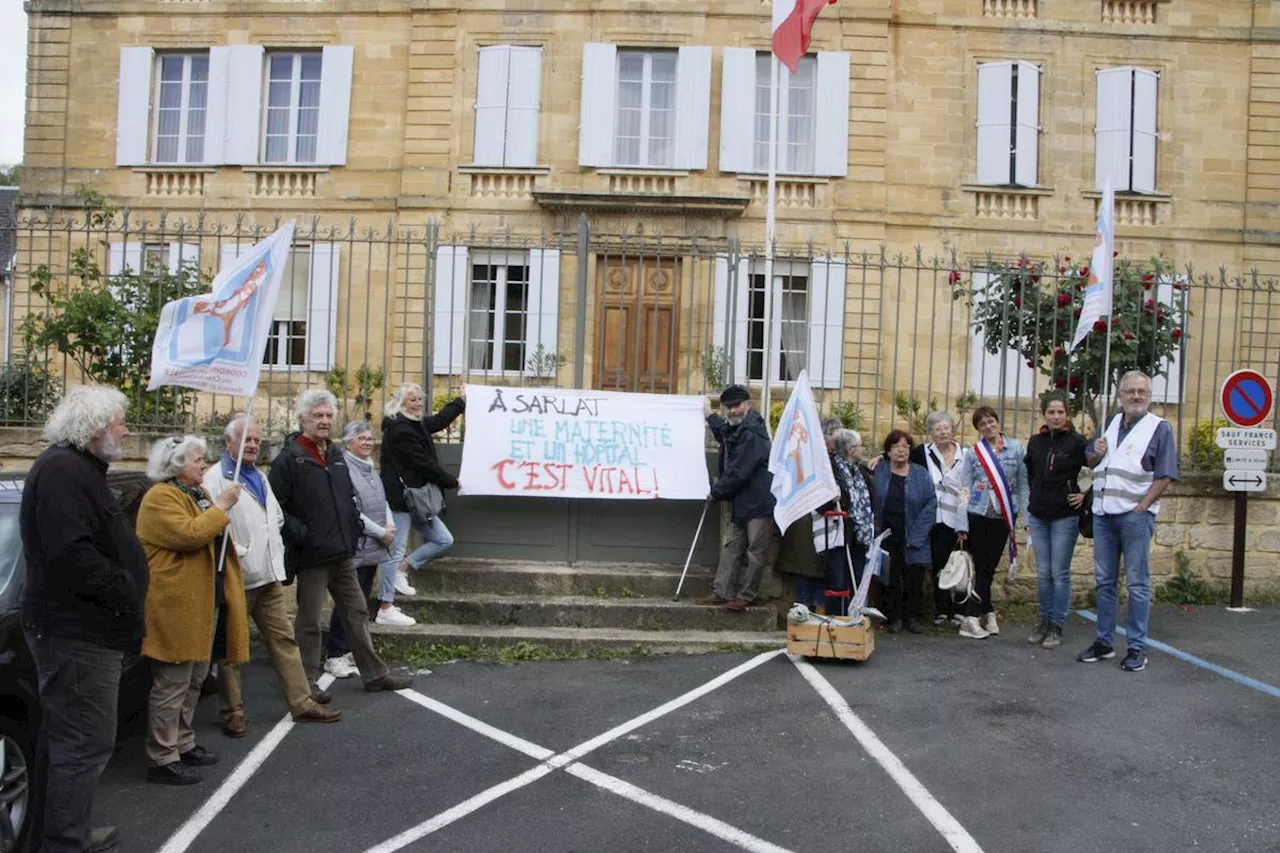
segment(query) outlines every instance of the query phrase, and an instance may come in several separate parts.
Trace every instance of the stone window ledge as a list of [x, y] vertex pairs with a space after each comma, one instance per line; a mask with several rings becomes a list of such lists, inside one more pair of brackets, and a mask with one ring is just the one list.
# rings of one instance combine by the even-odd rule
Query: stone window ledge
[[329, 172], [330, 168], [326, 166], [312, 166], [283, 164], [275, 165], [266, 164], [242, 167], [244, 172], [252, 175], [254, 179], [253, 195], [261, 197], [276, 198], [316, 198], [318, 176]]
[[503, 175], [507, 174], [516, 175], [548, 175], [552, 171], [550, 166], [521, 167], [489, 166], [473, 165], [459, 165], [456, 170], [461, 174], [488, 174]]
[[1015, 195], [1049, 196], [1054, 194], [1054, 188], [1041, 186], [1033, 187], [992, 185], [963, 184], [960, 189], [965, 192], [976, 193], [999, 193]]
[[995, 186], [966, 184], [961, 186], [962, 191], [973, 195], [974, 199], [973, 215], [980, 219], [1023, 220], [1040, 220], [1040, 202], [1042, 198], [1050, 196], [1054, 193], [1053, 188], [1046, 187]]
[[633, 167], [609, 167], [596, 169], [596, 174], [607, 176], [668, 177], [673, 178], [687, 177], [691, 174], [688, 170]]
[[[778, 173], [776, 177], [777, 184], [786, 183], [828, 184], [832, 182], [832, 178], [825, 176], [818, 176]], [[735, 173], [739, 180], [755, 183], [767, 183], [768, 179], [767, 172], [739, 172]]]
[[472, 197], [496, 199], [531, 199], [539, 178], [550, 174], [550, 167], [507, 167], [466, 165], [457, 167], [457, 172], [470, 177], [470, 193]]
[[242, 166], [242, 171], [250, 173], [325, 173], [330, 171], [332, 167], [301, 164], [259, 164]]
[[205, 175], [216, 173], [217, 169], [212, 167], [175, 164], [155, 164], [144, 167], [133, 168], [134, 173], [144, 175], [146, 184], [145, 195], [152, 197], [170, 198], [181, 197], [202, 197], [205, 193]]
[[[1132, 226], [1151, 226], [1168, 224], [1172, 195], [1165, 193], [1141, 193], [1126, 192], [1115, 194], [1115, 221], [1117, 225]], [[1081, 195], [1095, 202], [1095, 212], [1101, 201], [1102, 193], [1096, 190], [1086, 190]]]

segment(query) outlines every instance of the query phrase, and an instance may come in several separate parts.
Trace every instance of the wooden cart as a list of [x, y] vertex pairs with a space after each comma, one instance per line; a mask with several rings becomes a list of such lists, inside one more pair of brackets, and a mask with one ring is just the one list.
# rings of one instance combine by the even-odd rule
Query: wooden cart
[[788, 642], [787, 649], [792, 654], [810, 657], [864, 661], [873, 654], [875, 643], [875, 632], [870, 618], [864, 618], [859, 624], [845, 627], [815, 622], [797, 623], [789, 621], [787, 627]]

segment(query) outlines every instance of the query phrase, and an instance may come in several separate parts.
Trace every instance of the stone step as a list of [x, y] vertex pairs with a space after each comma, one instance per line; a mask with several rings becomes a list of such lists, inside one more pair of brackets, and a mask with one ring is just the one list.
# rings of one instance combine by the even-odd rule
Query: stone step
[[[683, 567], [608, 563], [579, 563], [571, 565], [535, 562], [456, 559], [442, 559], [431, 562], [421, 570], [412, 573], [410, 582], [418, 592], [426, 594], [477, 594], [599, 597], [604, 598], [671, 598], [675, 593]], [[681, 591], [681, 600], [694, 598], [709, 593], [713, 571], [704, 567], [692, 566]]]
[[661, 632], [604, 628], [531, 627], [506, 625], [419, 624], [408, 627], [371, 625], [377, 644], [392, 658], [412, 657], [414, 651], [433, 645], [468, 646], [474, 649], [498, 649], [524, 644], [535, 644], [558, 654], [604, 652], [631, 654], [707, 653], [728, 651], [777, 649], [786, 645], [786, 632], [670, 631]]
[[397, 606], [423, 623], [535, 627], [601, 628], [648, 631], [766, 632], [777, 630], [777, 610], [769, 606], [753, 606], [742, 612], [732, 612], [723, 607], [698, 606], [688, 596], [677, 602], [666, 598], [523, 595], [502, 595], [487, 593], [421, 593], [416, 596], [397, 597]]

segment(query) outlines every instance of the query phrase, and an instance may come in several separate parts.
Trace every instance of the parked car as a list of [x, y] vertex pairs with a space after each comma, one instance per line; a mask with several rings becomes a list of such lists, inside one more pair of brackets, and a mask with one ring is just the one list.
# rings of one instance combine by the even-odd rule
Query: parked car
[[[0, 479], [0, 853], [14, 853], [23, 849], [40, 793], [32, 783], [35, 747], [41, 718], [35, 666], [20, 625], [19, 602], [27, 574], [18, 524], [23, 479]], [[139, 729], [145, 722], [150, 672], [140, 655], [127, 655], [123, 668], [118, 710], [119, 729], [124, 733]], [[132, 520], [136, 520], [137, 510], [150, 481], [137, 471], [108, 474], [109, 485]]]

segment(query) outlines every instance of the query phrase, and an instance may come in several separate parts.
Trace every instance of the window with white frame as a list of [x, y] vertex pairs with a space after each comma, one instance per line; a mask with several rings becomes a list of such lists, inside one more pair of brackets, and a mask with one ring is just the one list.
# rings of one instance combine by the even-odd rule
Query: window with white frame
[[770, 357], [766, 359], [765, 310], [767, 293], [763, 264], [756, 264], [749, 277], [747, 343], [747, 373], [749, 380], [759, 382], [765, 380], [767, 360], [769, 382], [787, 382], [796, 380], [808, 363], [809, 327], [809, 279], [807, 266], [793, 268], [789, 262], [778, 262], [774, 267], [772, 334], [769, 347]]
[[1097, 70], [1096, 75], [1095, 181], [1096, 189], [1103, 189], [1109, 177], [1116, 192], [1154, 193], [1156, 189], [1157, 112], [1159, 74], [1140, 68], [1123, 67]]
[[471, 262], [468, 334], [468, 369], [475, 371], [490, 371], [517, 374], [525, 370], [530, 278], [527, 254], [475, 253]]
[[538, 47], [495, 45], [480, 48], [475, 113], [476, 118], [473, 163], [478, 166], [529, 168], [537, 165], [542, 49]]
[[209, 52], [175, 54], [159, 54], [156, 60], [153, 124], [152, 161], [159, 164], [199, 164], [205, 161], [205, 141], [209, 86]]
[[294, 245], [287, 257], [263, 361], [264, 365], [274, 367], [305, 367], [307, 363], [307, 330], [308, 302], [311, 279], [311, 247], [307, 245]]
[[982, 185], [1035, 187], [1038, 181], [1039, 107], [1040, 68], [1030, 62], [986, 62], [978, 66], [977, 143], [977, 183]]
[[[778, 94], [778, 172], [783, 173], [808, 175], [814, 173], [816, 132], [815, 109], [817, 74], [817, 60], [813, 55], [800, 58], [798, 69], [794, 75], [784, 71]], [[756, 75], [753, 166], [756, 171], [767, 171], [769, 166], [770, 76], [773, 69], [772, 54], [761, 51], [756, 58]]]
[[312, 164], [316, 162], [319, 131], [322, 56], [320, 52], [273, 52], [267, 54], [267, 93], [266, 97], [263, 160], [268, 163]]
[[677, 54], [672, 51], [643, 52], [639, 51], [618, 51], [617, 106], [615, 132], [615, 164], [619, 166], [635, 166], [664, 168], [673, 166], [676, 117], [676, 92]]

